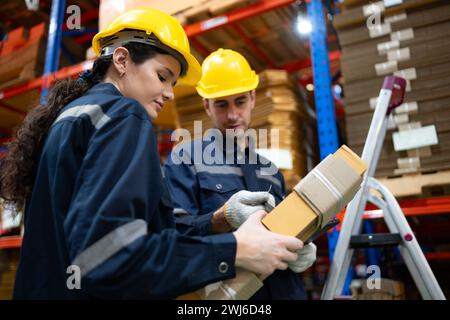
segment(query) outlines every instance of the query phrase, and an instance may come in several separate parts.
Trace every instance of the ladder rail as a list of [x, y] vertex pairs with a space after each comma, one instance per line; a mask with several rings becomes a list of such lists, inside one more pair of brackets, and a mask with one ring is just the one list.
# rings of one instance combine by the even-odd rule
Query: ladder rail
[[[408, 251], [416, 267], [415, 268], [418, 272], [426, 287], [431, 299], [438, 300], [445, 300], [445, 297], [433, 273], [417, 240], [412, 231], [412, 230], [397, 201], [390, 191], [382, 184], [372, 177], [370, 180], [370, 184], [375, 186], [377, 190], [381, 193], [389, 209], [388, 212], [392, 218], [400, 234], [404, 239], [402, 246]], [[410, 239], [404, 238], [410, 234]], [[423, 295], [423, 298], [426, 299], [428, 295]]]
[[[426, 300], [432, 299], [432, 296], [427, 288], [426, 284], [424, 280], [419, 271], [420, 270], [416, 264], [409, 250], [405, 246], [399, 245], [398, 247], [403, 260], [405, 263], [422, 297]], [[383, 215], [387, 226], [390, 232], [395, 233], [401, 234], [392, 216], [392, 212], [390, 211], [386, 202], [382, 199], [377, 196], [370, 195], [368, 201], [373, 204], [383, 211]]]
[[348, 204], [337, 243], [333, 260], [330, 266], [330, 270], [320, 299], [329, 300], [333, 299], [334, 295], [340, 295], [344, 286], [346, 274], [342, 270], [348, 270], [353, 254], [353, 249], [349, 247], [351, 236], [360, 232], [362, 223], [362, 216], [367, 200], [367, 185], [368, 177], [372, 177], [376, 169], [376, 165], [378, 161], [387, 126], [387, 122], [386, 115], [388, 111], [389, 102], [393, 91], [382, 88], [380, 91], [379, 97], [375, 111], [371, 121], [367, 138], [362, 154], [362, 158], [368, 165], [368, 169], [364, 177], [361, 188], [352, 201]]
[[[341, 294], [353, 254], [354, 249], [350, 247], [351, 237], [361, 233], [363, 216], [367, 200], [383, 210], [385, 221], [391, 233], [401, 234], [402, 241], [399, 246], [400, 252], [423, 298], [430, 299], [445, 300], [443, 293], [397, 201], [387, 188], [373, 178], [381, 152], [388, 125], [388, 117], [391, 110], [402, 103], [404, 95], [406, 82], [403, 78], [388, 76], [385, 80], [379, 96], [361, 157], [369, 165], [364, 177], [361, 188], [352, 201], [348, 204], [327, 279], [320, 299], [329, 300]], [[381, 198], [369, 194], [371, 188], [377, 190], [383, 197]]]

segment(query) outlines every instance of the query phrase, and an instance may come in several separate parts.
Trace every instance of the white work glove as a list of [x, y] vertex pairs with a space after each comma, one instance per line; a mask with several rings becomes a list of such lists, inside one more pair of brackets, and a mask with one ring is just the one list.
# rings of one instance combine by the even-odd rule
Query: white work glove
[[314, 262], [316, 258], [317, 247], [311, 242], [303, 247], [303, 248], [297, 251], [298, 256], [297, 260], [292, 262], [288, 262], [288, 266], [292, 271], [296, 273], [300, 273], [311, 267]]
[[275, 206], [275, 200], [272, 194], [268, 192], [252, 192], [243, 190], [236, 193], [225, 203], [224, 208], [225, 217], [228, 222], [232, 227], [237, 229], [241, 224], [245, 222], [250, 215], [258, 211], [263, 210], [267, 212], [271, 211]]

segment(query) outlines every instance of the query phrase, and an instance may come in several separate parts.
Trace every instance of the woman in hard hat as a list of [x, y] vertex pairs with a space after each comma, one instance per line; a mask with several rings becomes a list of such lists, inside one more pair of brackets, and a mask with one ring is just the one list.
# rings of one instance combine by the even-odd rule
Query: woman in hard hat
[[[260, 221], [265, 212], [258, 213], [234, 233], [199, 237], [189, 237], [176, 231], [169, 199], [163, 182], [152, 122], [167, 100], [173, 99], [173, 87], [178, 80], [193, 84], [197, 82], [201, 73], [199, 64], [190, 53], [187, 37], [179, 23], [167, 14], [153, 9], [138, 9], [124, 13], [93, 38], [93, 48], [99, 57], [94, 63], [93, 69], [77, 80], [69, 79], [56, 84], [50, 93], [47, 103], [31, 111], [20, 128], [2, 167], [2, 196], [19, 207], [25, 204], [25, 230], [14, 292], [14, 298], [65, 299], [106, 298], [172, 298], [219, 280], [235, 276], [235, 265], [260, 274], [271, 274], [275, 269], [286, 268], [286, 261], [294, 261], [298, 255], [291, 252], [303, 246], [299, 240], [274, 234], [264, 229]], [[198, 233], [208, 233], [208, 221], [198, 221]]]

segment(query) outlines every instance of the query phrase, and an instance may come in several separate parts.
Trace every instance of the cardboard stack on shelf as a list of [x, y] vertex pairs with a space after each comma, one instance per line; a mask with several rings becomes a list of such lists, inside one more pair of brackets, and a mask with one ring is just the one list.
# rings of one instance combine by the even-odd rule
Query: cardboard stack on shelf
[[350, 286], [352, 293], [352, 297], [356, 300], [405, 300], [405, 287], [402, 282], [384, 278], [378, 278], [380, 279], [366, 280], [353, 280]]
[[[267, 70], [259, 74], [260, 78], [260, 83], [256, 91], [256, 103], [252, 115], [251, 128], [256, 129], [256, 132], [261, 134], [269, 138], [267, 146], [259, 145], [259, 147], [268, 149], [272, 148], [278, 151], [266, 151], [270, 153], [261, 153], [264, 155], [286, 159], [292, 158], [292, 162], [275, 163], [282, 169], [288, 188], [296, 184], [300, 178], [306, 174], [304, 150], [303, 117], [304, 119], [303, 106], [294, 90], [293, 85], [287, 73], [281, 70]], [[177, 112], [181, 127], [189, 130], [194, 137], [194, 121], [198, 120], [202, 120], [202, 130], [204, 131], [213, 125], [203, 108], [201, 97], [196, 94], [186, 96], [176, 99]], [[278, 130], [278, 146], [275, 141], [271, 141], [271, 129]], [[260, 143], [261, 139], [258, 135], [258, 140]], [[266, 132], [262, 130], [259, 129], [267, 129]]]
[[[0, 44], [0, 90], [16, 85], [22, 84], [33, 79], [42, 73], [45, 56], [46, 42], [45, 38], [46, 34], [46, 28], [44, 22], [29, 29], [22, 27], [11, 30]], [[8, 108], [0, 108], [0, 115], [3, 127], [11, 127], [21, 122], [29, 105], [24, 105], [23, 101], [29, 98], [33, 99], [39, 97], [32, 92], [25, 97], [17, 97], [10, 99], [3, 99], [2, 104], [8, 107], [14, 107], [23, 113], [17, 112]]]
[[[260, 0], [179, 0], [175, 1], [157, 0], [137, 0], [133, 1], [117, 0], [104, 0], [100, 2], [99, 21], [99, 29], [102, 30], [116, 17], [123, 12], [132, 9], [142, 7], [149, 7], [161, 10], [173, 16], [179, 20], [182, 25], [189, 25], [211, 18], [216, 17], [233, 10], [248, 6]], [[203, 35], [197, 39], [198, 41], [212, 52], [219, 47], [236, 48], [236, 44], [242, 42], [238, 35], [229, 28], [220, 28]], [[191, 45], [192, 54], [201, 60], [205, 57], [203, 53], [197, 51], [195, 47]]]
[[255, 3], [260, 0], [196, 0], [194, 6], [188, 6], [183, 10], [178, 11], [175, 15], [177, 19], [179, 19], [182, 24], [191, 24], [214, 17], [218, 16], [233, 10], [248, 6]]
[[450, 5], [449, 1], [423, 0], [404, 0], [393, 6], [385, 6], [383, 1], [374, 2], [359, 0], [343, 1], [343, 11], [336, 17], [334, 22], [342, 48], [341, 66], [345, 82], [344, 88], [346, 113], [347, 144], [360, 155], [362, 150], [384, 76], [394, 74], [405, 78], [408, 82], [405, 103], [396, 110], [391, 118], [390, 129], [386, 137], [376, 174], [378, 176], [390, 176], [413, 172], [425, 172], [450, 168], [450, 94], [448, 88], [450, 84]]

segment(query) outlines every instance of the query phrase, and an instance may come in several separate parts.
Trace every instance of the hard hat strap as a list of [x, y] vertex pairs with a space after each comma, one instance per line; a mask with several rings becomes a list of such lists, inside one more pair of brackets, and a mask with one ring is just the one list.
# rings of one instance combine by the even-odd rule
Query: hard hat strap
[[142, 43], [158, 48], [171, 55], [178, 60], [181, 66], [181, 70], [180, 74], [182, 75], [186, 74], [187, 70], [187, 62], [181, 53], [174, 49], [168, 46], [163, 43], [153, 34], [148, 34], [144, 31], [136, 30], [123, 30], [113, 35], [102, 39], [101, 38], [100, 42], [102, 50], [101, 51], [101, 56], [105, 56], [113, 54], [115, 49], [124, 45], [130, 42]]

